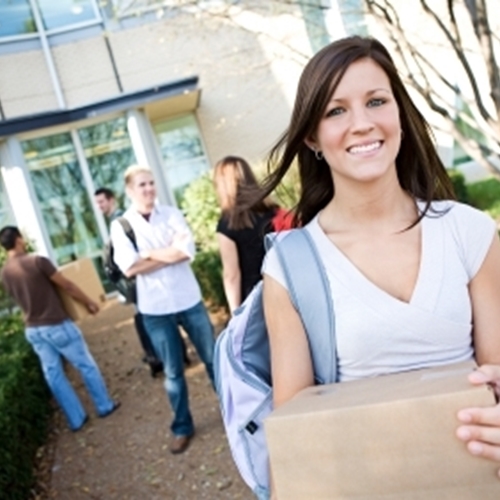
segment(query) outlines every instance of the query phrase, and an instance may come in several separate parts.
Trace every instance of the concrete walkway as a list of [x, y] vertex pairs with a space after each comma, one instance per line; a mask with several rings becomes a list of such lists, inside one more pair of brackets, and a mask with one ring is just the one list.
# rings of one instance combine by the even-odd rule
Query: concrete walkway
[[221, 422], [217, 400], [204, 371], [191, 347], [189, 353], [193, 363], [187, 371], [191, 408], [195, 422], [197, 433], [188, 450], [180, 456], [173, 456], [168, 451], [170, 410], [161, 378], [151, 379], [148, 367], [141, 362], [142, 355], [132, 321], [133, 309], [115, 302], [106, 307], [98, 316], [84, 321], [81, 326], [90, 348], [102, 371], [112, 395], [122, 402], [122, 407], [106, 419], [96, 418], [92, 405], [78, 376], [70, 367], [68, 371], [91, 417], [86, 426], [79, 432], [72, 433], [66, 429], [64, 420], [58, 410], [55, 417], [56, 428], [54, 457], [48, 497], [62, 500], [115, 499], [123, 500], [250, 499], [254, 498], [240, 478], [231, 458]]

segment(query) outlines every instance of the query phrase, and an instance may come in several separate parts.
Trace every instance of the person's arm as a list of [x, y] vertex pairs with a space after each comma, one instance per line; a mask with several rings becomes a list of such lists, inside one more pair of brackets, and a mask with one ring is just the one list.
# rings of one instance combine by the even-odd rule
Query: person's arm
[[146, 274], [157, 270], [167, 265], [161, 262], [143, 258], [140, 257], [138, 252], [131, 241], [127, 236], [121, 224], [115, 219], [110, 226], [110, 235], [114, 250], [114, 259], [116, 263], [126, 277], [130, 278], [139, 274]]
[[151, 260], [146, 258], [141, 258], [136, 261], [125, 271], [123, 273], [128, 279], [139, 274], [146, 274], [157, 270], [163, 267], [165, 267], [166, 263], [155, 260]]
[[217, 233], [217, 237], [223, 269], [223, 284], [227, 302], [232, 313], [241, 303], [241, 273], [236, 243], [226, 236], [221, 233]]
[[140, 257], [155, 262], [160, 262], [164, 265], [171, 265], [188, 260], [191, 261], [194, 259], [195, 251], [194, 239], [190, 229], [181, 211], [170, 206], [170, 210], [165, 215], [167, 224], [174, 234], [171, 243], [167, 247], [144, 250], [140, 252]]
[[99, 311], [99, 306], [89, 297], [74, 283], [63, 276], [60, 272], [57, 271], [50, 276], [50, 280], [56, 285], [67, 293], [73, 298], [84, 305], [90, 313], [95, 314]]
[[[500, 249], [500, 240], [495, 236], [487, 255], [480, 269], [469, 285], [474, 321], [473, 337], [476, 361], [482, 366], [468, 377], [474, 385], [487, 384], [494, 389], [498, 402], [500, 395]], [[457, 430], [457, 436], [466, 443], [470, 453], [500, 462], [500, 404], [489, 408], [470, 408], [462, 410], [458, 413], [458, 418], [462, 424]]]
[[475, 357], [478, 364], [500, 364], [500, 239], [495, 235], [487, 254], [479, 270], [468, 286], [471, 299], [473, 315], [473, 336]]
[[[282, 285], [268, 275], [264, 274], [263, 281], [263, 296], [264, 314], [270, 342], [272, 379], [273, 383], [273, 404], [275, 408], [289, 400], [301, 390], [314, 384], [313, 368], [307, 338], [300, 317], [291, 302], [287, 291]], [[276, 500], [277, 496], [274, 489], [271, 469], [270, 473], [271, 499]]]
[[269, 337], [270, 344], [273, 387], [273, 401], [274, 407], [278, 407], [290, 399], [301, 390], [314, 384], [313, 366], [306, 334], [299, 316], [291, 301], [287, 290], [273, 278], [264, 273], [263, 284], [263, 302], [265, 319]]
[[140, 257], [147, 261], [161, 263], [164, 265], [169, 265], [181, 262], [191, 258], [190, 254], [185, 250], [184, 246], [185, 242], [189, 241], [189, 234], [176, 234], [173, 239], [172, 244], [164, 248], [151, 249], [140, 251]]

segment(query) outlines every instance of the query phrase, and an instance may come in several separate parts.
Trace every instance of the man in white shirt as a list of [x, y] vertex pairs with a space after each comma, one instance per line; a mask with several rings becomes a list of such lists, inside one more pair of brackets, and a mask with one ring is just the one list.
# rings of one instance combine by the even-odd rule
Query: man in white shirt
[[195, 253], [193, 237], [182, 214], [177, 208], [155, 204], [156, 190], [152, 173], [147, 167], [135, 165], [125, 171], [126, 192], [133, 204], [124, 214], [136, 234], [137, 252], [117, 221], [111, 223], [111, 233], [115, 262], [126, 276], [137, 276], [137, 307], [142, 316], [144, 325], [156, 352], [164, 365], [165, 386], [174, 414], [171, 430], [173, 435], [170, 450], [173, 454], [185, 452], [194, 433], [194, 425], [189, 408], [187, 384], [184, 375], [182, 340], [179, 330], [179, 324], [186, 331], [205, 366], [213, 386], [213, 361], [214, 339], [213, 329], [203, 303], [199, 286], [190, 265]]

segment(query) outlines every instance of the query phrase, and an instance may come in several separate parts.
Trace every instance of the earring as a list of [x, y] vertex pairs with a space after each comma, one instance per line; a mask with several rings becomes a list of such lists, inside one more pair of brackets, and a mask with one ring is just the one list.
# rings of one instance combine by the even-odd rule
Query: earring
[[323, 153], [319, 150], [314, 150], [314, 154], [317, 160], [320, 161], [324, 159], [324, 157]]

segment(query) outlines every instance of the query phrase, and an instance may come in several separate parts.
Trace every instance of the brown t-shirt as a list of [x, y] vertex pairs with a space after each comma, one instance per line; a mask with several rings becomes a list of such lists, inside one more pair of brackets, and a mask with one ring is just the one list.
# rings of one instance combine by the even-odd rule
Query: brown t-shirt
[[58, 287], [49, 279], [57, 270], [48, 258], [40, 256], [27, 254], [9, 258], [2, 269], [1, 279], [7, 292], [13, 297], [24, 313], [25, 321], [28, 326], [54, 325], [68, 319], [68, 315], [64, 309], [56, 289]]

